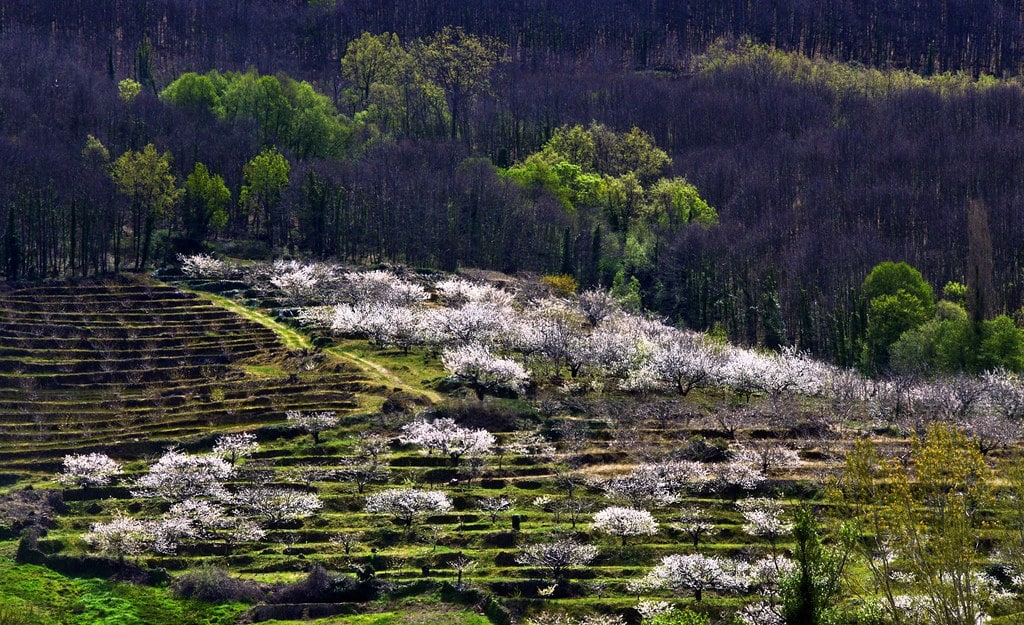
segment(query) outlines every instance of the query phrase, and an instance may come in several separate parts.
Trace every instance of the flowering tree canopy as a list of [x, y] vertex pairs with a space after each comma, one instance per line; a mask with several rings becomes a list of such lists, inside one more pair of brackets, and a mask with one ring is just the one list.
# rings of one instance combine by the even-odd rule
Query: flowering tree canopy
[[442, 362], [453, 378], [470, 386], [482, 401], [485, 392], [504, 389], [519, 393], [529, 380], [529, 375], [523, 366], [514, 360], [497, 357], [488, 349], [478, 344], [472, 344], [447, 351], [442, 354]]
[[452, 503], [447, 494], [441, 492], [415, 489], [389, 489], [372, 494], [366, 498], [365, 508], [366, 512], [388, 514], [409, 528], [417, 518], [433, 513], [446, 512], [452, 508]]
[[488, 453], [495, 442], [496, 438], [485, 429], [472, 429], [458, 426], [452, 418], [440, 418], [433, 421], [422, 419], [403, 426], [402, 442], [423, 446], [429, 451], [437, 450], [449, 457], [453, 465], [457, 465], [462, 456], [479, 456]]
[[132, 495], [146, 497], [159, 497], [176, 503], [194, 497], [222, 497], [225, 493], [223, 484], [233, 473], [232, 467], [221, 458], [209, 455], [193, 455], [170, 449], [137, 481]]
[[121, 473], [121, 466], [107, 455], [98, 453], [91, 453], [87, 454], [71, 454], [64, 457], [63, 464], [64, 470], [58, 477], [58, 481], [65, 485], [75, 485], [85, 488], [99, 486], [104, 486], [110, 484], [115, 476]]
[[338, 424], [339, 420], [335, 412], [331, 411], [311, 412], [304, 412], [292, 410], [286, 412], [286, 418], [290, 426], [296, 429], [309, 433], [312, 437], [315, 445], [320, 443], [320, 434], [324, 431], [334, 428]]
[[593, 529], [598, 532], [620, 537], [624, 546], [629, 536], [654, 535], [658, 530], [658, 523], [649, 511], [625, 507], [616, 507], [612, 506], [604, 509], [596, 513], [594, 517]]

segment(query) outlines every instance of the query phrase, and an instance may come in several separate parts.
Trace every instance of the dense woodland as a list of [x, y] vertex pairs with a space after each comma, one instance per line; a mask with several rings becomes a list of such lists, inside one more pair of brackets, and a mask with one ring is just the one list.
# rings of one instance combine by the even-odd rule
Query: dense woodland
[[[163, 263], [205, 238], [233, 256], [302, 255], [366, 262], [392, 261], [451, 269], [468, 266], [574, 275], [581, 284], [627, 287], [633, 277], [645, 302], [672, 320], [703, 330], [718, 324], [733, 338], [749, 344], [793, 344], [846, 364], [856, 361], [866, 321], [856, 293], [872, 266], [886, 259], [909, 261], [938, 289], [951, 280], [972, 283], [967, 260], [990, 246], [993, 291], [986, 315], [1020, 308], [1020, 206], [1024, 192], [1024, 89], [1016, 78], [1024, 59], [1020, 47], [1023, 9], [1018, 3], [936, 2], [924, 7], [892, 2], [661, 2], [609, 4], [593, 2], [247, 2], [167, 2], [6, 2], [0, 9], [0, 224], [4, 275], [9, 279], [87, 275]], [[650, 203], [656, 178], [685, 178], [717, 212], [717, 226], [637, 221], [644, 235], [602, 201], [569, 201], [544, 184], [524, 185], [504, 169], [528, 162], [564, 126], [594, 122], [624, 137], [635, 126], [671, 159], [648, 181], [638, 174], [637, 196]], [[187, 72], [276, 77], [288, 111], [324, 110], [339, 134], [329, 150], [320, 150], [268, 119], [174, 101], [158, 94]], [[459, 26], [496, 55], [482, 82], [460, 96], [439, 76], [428, 76], [430, 45], [448, 25]], [[411, 60], [372, 100], [342, 69], [348, 46], [363, 33], [393, 32]], [[110, 173], [125, 153], [142, 154], [149, 143], [183, 192], [168, 210], [150, 210]], [[198, 162], [228, 190], [223, 226], [196, 237], [188, 222], [202, 194], [185, 183]], [[273, 147], [287, 161], [287, 185], [263, 194], [246, 163]], [[126, 77], [142, 86], [138, 95], [124, 90]], [[617, 180], [630, 172], [587, 170]], [[324, 98], [303, 91], [303, 80]]]

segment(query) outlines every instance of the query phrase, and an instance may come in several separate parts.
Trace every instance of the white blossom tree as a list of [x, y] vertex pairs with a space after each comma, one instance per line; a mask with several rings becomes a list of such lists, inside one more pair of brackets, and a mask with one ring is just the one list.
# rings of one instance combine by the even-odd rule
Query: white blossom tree
[[642, 588], [665, 589], [675, 592], [693, 591], [695, 601], [700, 602], [705, 591], [720, 591], [727, 592], [737, 590], [742, 585], [735, 575], [735, 566], [732, 561], [702, 554], [692, 554], [680, 555], [676, 554], [667, 556], [642, 579], [639, 584]]
[[486, 393], [504, 389], [519, 393], [529, 380], [529, 375], [523, 366], [516, 361], [495, 356], [489, 349], [478, 344], [472, 344], [443, 352], [442, 363], [454, 379], [471, 387], [481, 402]]
[[131, 494], [141, 497], [157, 497], [173, 502], [179, 502], [190, 498], [203, 497], [219, 498], [225, 496], [224, 482], [233, 475], [233, 467], [222, 459], [211, 455], [192, 455], [172, 449], [168, 451], [155, 463], [150, 467], [147, 473], [138, 479]]
[[73, 485], [85, 488], [104, 486], [108, 485], [113, 481], [114, 477], [122, 472], [120, 464], [104, 454], [98, 453], [91, 453], [87, 454], [70, 454], [65, 456], [63, 460], [63, 472], [58, 475], [58, 481], [67, 486]]
[[288, 522], [308, 517], [323, 507], [323, 503], [316, 494], [285, 488], [264, 486], [242, 489], [231, 497], [231, 501], [237, 508], [241, 516], [250, 517], [261, 525], [278, 526]]
[[177, 258], [180, 264], [181, 270], [185, 275], [191, 278], [221, 279], [229, 276], [233, 269], [230, 264], [206, 254], [184, 255], [179, 254]]
[[761, 473], [767, 475], [775, 472], [800, 466], [801, 460], [798, 452], [774, 439], [750, 439], [744, 443], [733, 445], [730, 450], [733, 461], [748, 464]]
[[286, 411], [286, 419], [290, 427], [303, 431], [310, 434], [315, 445], [320, 443], [320, 434], [337, 426], [339, 419], [334, 411], [304, 412], [294, 410]]
[[509, 510], [512, 506], [512, 500], [503, 495], [498, 497], [487, 497], [479, 499], [477, 503], [478, 508], [487, 513], [490, 517], [492, 524], [496, 522], [498, 517], [501, 513]]
[[229, 464], [234, 465], [239, 459], [246, 458], [257, 452], [259, 448], [256, 435], [249, 432], [241, 432], [222, 435], [218, 437], [212, 450], [212, 454], [226, 460]]
[[713, 534], [716, 530], [716, 526], [711, 520], [704, 509], [693, 506], [682, 507], [679, 513], [679, 521], [676, 525], [677, 529], [688, 536], [692, 543], [695, 551], [699, 549], [699, 544], [701, 536]]
[[441, 418], [431, 421], [421, 419], [403, 426], [401, 440], [405, 443], [423, 446], [430, 452], [436, 450], [449, 457], [452, 465], [456, 467], [463, 456], [479, 456], [487, 454], [496, 441], [496, 437], [484, 429], [475, 429], [460, 427], [452, 418]]
[[557, 584], [563, 579], [566, 572], [574, 566], [586, 566], [598, 556], [598, 549], [594, 546], [585, 544], [569, 539], [563, 539], [552, 542], [529, 545], [515, 558], [519, 564], [542, 568], [547, 570], [551, 579]]
[[346, 301], [354, 303], [370, 302], [395, 307], [407, 307], [427, 300], [430, 296], [422, 286], [406, 281], [389, 271], [379, 270], [358, 272], [348, 272], [341, 275], [338, 287], [340, 296]]
[[752, 497], [737, 502], [737, 507], [740, 511], [744, 519], [743, 530], [750, 535], [762, 538], [768, 541], [774, 550], [780, 538], [790, 533], [792, 529], [792, 524], [784, 520], [784, 507], [778, 500], [765, 497]]
[[648, 536], [656, 534], [658, 530], [658, 523], [649, 511], [633, 508], [612, 506], [595, 513], [592, 529], [598, 532], [621, 538], [621, 545], [625, 546], [628, 538], [632, 536]]
[[764, 601], [759, 601], [745, 605], [737, 615], [740, 625], [786, 625], [779, 605]]
[[674, 387], [679, 394], [684, 397], [694, 389], [718, 383], [722, 377], [722, 368], [726, 359], [723, 349], [704, 338], [696, 335], [686, 335], [678, 331], [670, 340], [657, 345], [652, 356], [651, 365], [658, 378]]
[[452, 509], [452, 503], [448, 495], [439, 491], [434, 491], [402, 488], [385, 490], [372, 494], [366, 498], [365, 507], [366, 512], [373, 513], [387, 514], [410, 529], [415, 521], [427, 515], [445, 512]]
[[174, 553], [182, 541], [189, 540], [211, 539], [216, 531], [232, 526], [235, 520], [229, 517], [221, 506], [213, 502], [196, 499], [188, 499], [173, 505], [160, 519], [152, 523], [154, 538], [152, 550], [166, 554]]
[[596, 326], [603, 321], [621, 310], [619, 302], [610, 294], [606, 291], [597, 289], [590, 289], [579, 294], [577, 304], [580, 311], [591, 326]]
[[387, 465], [382, 463], [374, 456], [365, 455], [356, 457], [342, 458], [340, 467], [336, 473], [338, 478], [356, 485], [358, 493], [362, 494], [366, 485], [373, 483], [384, 483], [390, 478], [390, 470]]
[[485, 303], [500, 306], [510, 306], [515, 298], [512, 293], [488, 284], [472, 282], [459, 278], [447, 278], [436, 283], [434, 288], [439, 298], [450, 306], [460, 306], [469, 302]]
[[152, 526], [149, 522], [136, 518], [123, 515], [116, 515], [108, 521], [94, 523], [87, 534], [83, 538], [91, 547], [108, 556], [115, 557], [122, 563], [125, 557], [140, 555], [149, 548], [154, 538]]

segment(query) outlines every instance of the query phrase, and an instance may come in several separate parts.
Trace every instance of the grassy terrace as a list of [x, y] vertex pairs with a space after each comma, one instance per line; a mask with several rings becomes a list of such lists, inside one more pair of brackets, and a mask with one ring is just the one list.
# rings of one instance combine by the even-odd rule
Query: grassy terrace
[[360, 401], [380, 404], [374, 395], [382, 389], [352, 365], [308, 351], [308, 342], [295, 342], [297, 334], [242, 315], [220, 303], [156, 282], [126, 280], [104, 284], [18, 288], [0, 292], [0, 462], [5, 472], [26, 478], [51, 469], [68, 450], [130, 449], [135, 454], [156, 452], [165, 446], [210, 436], [213, 432], [260, 424], [280, 423], [286, 410], [334, 410], [344, 414], [360, 409]]
[[[360, 615], [313, 620], [320, 624], [409, 625], [418, 624], [481, 625], [488, 622], [477, 607], [454, 604], [440, 589], [457, 576], [453, 563], [463, 555], [476, 563], [464, 576], [477, 588], [527, 614], [543, 609], [624, 612], [636, 604], [636, 592], [628, 586], [668, 554], [692, 552], [687, 536], [673, 526], [680, 504], [703, 508], [716, 529], [700, 546], [705, 554], [753, 558], [773, 552], [771, 545], [744, 532], [735, 501], [743, 492], [693, 495], [678, 504], [652, 510], [662, 525], [656, 536], [631, 538], [626, 545], [590, 530], [593, 513], [610, 503], [595, 480], [625, 474], [648, 453], [683, 450], [696, 439], [721, 442], [730, 435], [714, 417], [714, 408], [730, 401], [724, 392], [695, 392], [685, 400], [646, 397], [650, 410], [626, 427], [591, 411], [590, 405], [542, 389], [531, 401], [441, 395], [443, 370], [431, 354], [381, 349], [365, 341], [345, 340], [315, 350], [310, 336], [274, 318], [276, 313], [227, 296], [195, 292], [160, 283], [127, 281], [93, 286], [13, 290], [0, 295], [0, 484], [59, 488], [52, 478], [67, 451], [103, 451], [126, 463], [127, 477], [114, 487], [63, 490], [66, 510], [39, 544], [44, 553], [72, 555], [87, 553], [80, 535], [120, 510], [152, 517], [167, 505], [133, 497], [125, 485], [167, 446], [175, 442], [194, 452], [206, 452], [219, 432], [245, 430], [258, 434], [260, 451], [240, 464], [233, 486], [269, 483], [316, 491], [325, 507], [307, 521], [271, 528], [262, 541], [229, 547], [220, 540], [185, 544], [174, 555], [144, 555], [143, 562], [177, 575], [204, 565], [220, 566], [243, 578], [268, 583], [300, 580], [314, 563], [349, 573], [372, 568], [378, 580], [414, 589], [370, 603], [338, 607]], [[36, 584], [64, 597], [43, 602], [28, 623], [230, 623], [250, 606], [191, 603], [174, 598], [166, 587], [140, 589], [93, 580], [72, 580], [45, 570], [11, 564], [16, 541], [0, 541], [0, 605], [26, 606], [37, 600], [27, 587]], [[585, 441], [546, 458], [496, 454], [474, 473], [396, 440], [397, 427], [426, 403], [436, 404], [468, 426], [488, 428], [506, 448], [520, 429], [535, 429], [556, 440], [572, 428], [586, 433]], [[382, 487], [371, 483], [361, 492], [337, 473], [357, 451], [360, 433], [377, 432], [390, 439], [385, 457], [390, 485], [441, 488], [451, 496], [455, 509], [423, 519], [408, 530], [384, 516], [364, 513], [365, 495]], [[756, 493], [775, 495], [790, 509], [807, 497], [821, 502], [821, 486], [853, 441], [843, 437], [809, 435], [779, 423], [737, 428], [732, 434], [745, 440], [765, 439], [800, 450], [800, 466], [772, 472]], [[523, 547], [567, 534], [599, 547], [601, 553], [590, 566], [571, 569], [571, 597], [547, 598], [544, 571], [516, 562]], [[309, 435], [282, 427], [285, 410], [336, 410], [342, 421], [314, 444]], [[747, 598], [711, 593], [697, 605], [687, 595], [682, 601], [724, 624]], [[567, 497], [557, 478], [568, 473], [579, 479], [576, 495], [590, 505], [577, 519], [551, 505]], [[478, 507], [479, 499], [501, 495], [511, 498], [513, 508], [493, 518]], [[907, 440], [875, 436], [881, 445], [906, 452]], [[786, 408], [808, 414], [824, 407], [799, 402]], [[103, 610], [121, 620], [75, 617]], [[140, 616], [158, 609], [179, 619]], [[281, 623], [269, 605], [266, 622]], [[784, 538], [774, 549], [782, 552], [791, 546]], [[665, 414], [697, 415], [666, 420]]]

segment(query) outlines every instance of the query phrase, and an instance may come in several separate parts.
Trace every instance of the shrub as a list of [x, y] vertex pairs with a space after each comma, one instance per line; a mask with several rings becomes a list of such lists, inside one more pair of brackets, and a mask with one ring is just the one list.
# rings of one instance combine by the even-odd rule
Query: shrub
[[557, 295], [564, 296], [568, 296], [576, 292], [578, 288], [578, 283], [571, 275], [565, 274], [559, 275], [546, 275], [541, 278], [541, 282], [552, 290]]
[[223, 569], [213, 566], [208, 566], [192, 570], [176, 578], [171, 585], [173, 591], [181, 597], [219, 603], [233, 601], [254, 603], [264, 600], [267, 592], [256, 582], [232, 577]]

